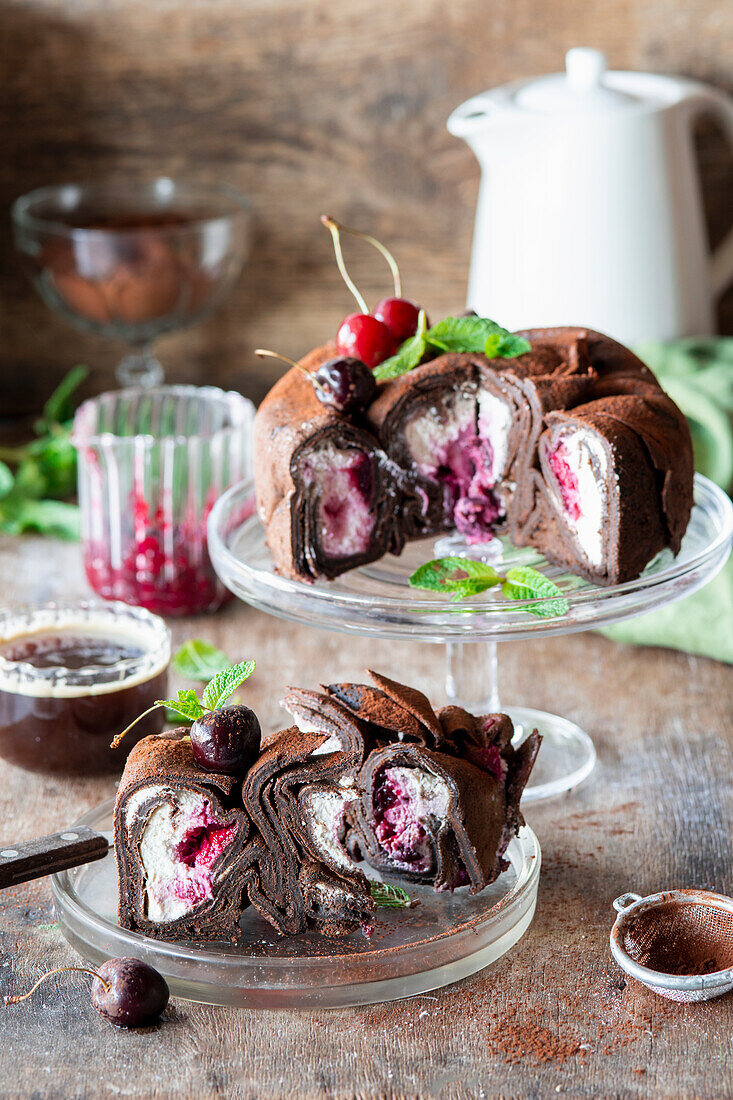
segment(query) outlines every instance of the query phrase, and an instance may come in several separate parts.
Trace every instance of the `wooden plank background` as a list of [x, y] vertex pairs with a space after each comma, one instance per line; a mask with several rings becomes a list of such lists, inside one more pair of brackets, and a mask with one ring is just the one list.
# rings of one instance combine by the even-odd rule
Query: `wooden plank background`
[[[251, 348], [262, 344], [296, 356], [329, 336], [352, 302], [333, 265], [329, 238], [317, 221], [323, 210], [368, 228], [393, 246], [403, 267], [407, 290], [436, 316], [463, 305], [479, 169], [467, 146], [447, 135], [444, 119], [468, 95], [512, 78], [556, 70], [570, 45], [602, 46], [613, 66], [682, 73], [732, 89], [733, 19], [720, 0], [403, 0], [88, 0], [3, 0], [0, 10], [0, 210], [31, 187], [65, 181], [169, 174], [229, 182], [253, 198], [257, 221], [252, 260], [225, 308], [190, 331], [165, 338], [158, 347], [170, 380], [212, 380], [260, 398], [277, 373], [277, 366], [256, 361]], [[48, 311], [24, 278], [11, 245], [8, 218], [0, 217], [0, 418], [28, 414], [72, 363], [85, 360], [93, 370], [87, 390], [108, 388], [123, 347], [77, 334]], [[703, 124], [700, 148], [711, 238], [720, 239], [730, 220], [731, 158], [720, 133]], [[371, 300], [381, 295], [386, 286], [379, 258], [357, 244], [352, 253], [353, 273]], [[733, 295], [729, 293], [721, 308], [722, 331], [733, 331]]]

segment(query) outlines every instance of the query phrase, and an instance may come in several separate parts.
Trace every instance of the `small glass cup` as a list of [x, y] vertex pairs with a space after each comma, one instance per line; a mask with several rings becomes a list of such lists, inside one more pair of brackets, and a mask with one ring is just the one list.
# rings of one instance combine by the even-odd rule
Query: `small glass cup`
[[76, 413], [72, 438], [79, 454], [79, 492], [85, 572], [92, 587], [100, 595], [170, 616], [216, 611], [230, 595], [211, 566], [206, 539], [206, 520], [214, 503], [224, 490], [251, 472], [251, 440], [254, 405], [239, 394], [212, 387], [162, 386], [109, 392], [83, 403]]
[[35, 772], [79, 776], [121, 773], [127, 754], [142, 737], [161, 732], [164, 716], [162, 708], [154, 711], [133, 728], [117, 750], [110, 749], [111, 739], [167, 693], [168, 666], [170, 658], [170, 633], [163, 620], [145, 611], [118, 603], [84, 601], [47, 603], [0, 612], [0, 756], [12, 764]]

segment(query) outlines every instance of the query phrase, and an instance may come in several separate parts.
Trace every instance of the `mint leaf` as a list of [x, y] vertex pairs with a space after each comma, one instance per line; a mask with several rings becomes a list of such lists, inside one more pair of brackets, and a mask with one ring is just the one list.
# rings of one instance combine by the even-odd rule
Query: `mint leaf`
[[[509, 333], [510, 334], [500, 336], [496, 357], [507, 358], [513, 358], [528, 353], [531, 349], [531, 344], [526, 338]], [[487, 357], [495, 357], [490, 355], [488, 351], [484, 351]]]
[[251, 675], [255, 668], [255, 661], [245, 661], [217, 673], [210, 681], [204, 690], [203, 697], [203, 705], [210, 709], [216, 709]]
[[177, 699], [156, 700], [155, 706], [162, 706], [189, 721], [195, 721], [204, 715], [205, 709], [200, 702], [194, 689], [179, 690]]
[[385, 908], [411, 908], [418, 904], [417, 901], [413, 901], [404, 889], [396, 887], [384, 882], [371, 881], [370, 884], [370, 890], [372, 898], [376, 903], [378, 907]]
[[78, 364], [68, 372], [50, 396], [43, 407], [42, 420], [36, 424], [35, 429], [39, 435], [49, 430], [50, 426], [70, 419], [73, 413], [71, 397], [81, 383], [88, 375], [88, 368]]
[[473, 316], [465, 317], [447, 317], [427, 331], [426, 339], [429, 344], [444, 351], [480, 354], [485, 353], [488, 338], [495, 335], [504, 336], [510, 335], [508, 331], [489, 319]]
[[218, 673], [222, 672], [229, 668], [231, 663], [228, 657], [222, 651], [203, 639], [191, 639], [183, 644], [174, 655], [171, 662], [174, 670], [186, 678], [207, 682]]
[[454, 600], [459, 600], [480, 593], [502, 581], [502, 576], [490, 565], [473, 559], [457, 557], [449, 557], [442, 559], [435, 559], [419, 567], [408, 580], [411, 587], [451, 593]]
[[12, 490], [14, 483], [14, 477], [11, 470], [4, 462], [0, 461], [0, 499], [6, 496]]
[[542, 599], [543, 603], [523, 608], [529, 613], [539, 617], [550, 618], [567, 614], [569, 607], [569, 603], [558, 586], [542, 574], [528, 566], [518, 566], [508, 570], [501, 590], [507, 598], [515, 600]]
[[13, 490], [0, 503], [0, 532], [12, 535], [32, 532], [59, 537], [73, 541], [80, 539], [80, 523], [78, 506], [55, 500], [24, 499]]
[[426, 343], [425, 336], [427, 322], [425, 312], [420, 310], [416, 333], [402, 344], [397, 353], [384, 361], [374, 369], [373, 373], [377, 381], [386, 381], [400, 376], [410, 371], [420, 363], [426, 351]]

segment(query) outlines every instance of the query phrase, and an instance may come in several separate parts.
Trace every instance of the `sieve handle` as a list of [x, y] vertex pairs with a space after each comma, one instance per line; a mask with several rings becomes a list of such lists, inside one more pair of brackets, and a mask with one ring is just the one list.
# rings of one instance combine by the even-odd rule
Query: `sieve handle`
[[613, 903], [613, 907], [617, 912], [621, 913], [632, 906], [634, 904], [642, 900], [641, 895], [633, 892], [628, 892], [616, 898]]

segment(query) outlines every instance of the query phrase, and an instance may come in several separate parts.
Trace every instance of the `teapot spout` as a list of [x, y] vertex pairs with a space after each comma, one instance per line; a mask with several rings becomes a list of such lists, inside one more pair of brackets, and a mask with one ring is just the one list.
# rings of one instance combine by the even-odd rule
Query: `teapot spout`
[[475, 151], [474, 140], [485, 131], [492, 124], [492, 120], [495, 110], [488, 93], [484, 92], [468, 99], [451, 113], [446, 123], [448, 131], [454, 136], [465, 140]]

